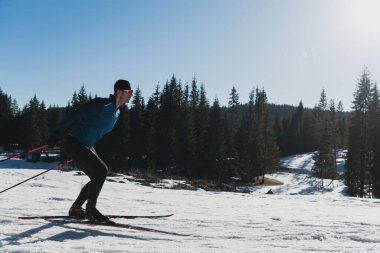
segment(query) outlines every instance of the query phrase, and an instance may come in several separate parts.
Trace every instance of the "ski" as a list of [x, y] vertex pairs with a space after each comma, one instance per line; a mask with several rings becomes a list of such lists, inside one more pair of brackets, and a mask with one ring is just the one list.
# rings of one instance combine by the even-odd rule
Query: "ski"
[[[165, 218], [173, 216], [175, 214], [168, 214], [164, 215], [105, 215], [111, 219], [136, 219], [141, 218], [150, 219]], [[55, 215], [51, 216], [21, 216], [17, 218], [22, 219], [60, 219], [79, 220], [86, 220], [84, 219], [80, 219], [66, 215], [61, 216], [59, 215], [53, 216]]]
[[76, 219], [70, 220], [62, 220], [48, 219], [44, 219], [46, 220], [53, 223], [65, 225], [66, 224], [76, 224], [94, 226], [103, 226], [117, 228], [129, 229], [147, 232], [152, 232], [170, 235], [183, 236], [189, 236], [192, 234], [185, 234], [167, 231], [149, 228], [138, 226], [131, 225], [127, 224], [117, 223], [112, 221], [106, 222], [102, 222], [87, 220], [74, 220]]

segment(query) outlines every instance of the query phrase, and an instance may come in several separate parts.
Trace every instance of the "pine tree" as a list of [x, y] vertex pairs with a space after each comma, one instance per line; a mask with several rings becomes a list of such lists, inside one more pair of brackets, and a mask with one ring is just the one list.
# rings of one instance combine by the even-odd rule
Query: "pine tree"
[[[160, 145], [157, 132], [157, 128], [158, 106], [158, 100], [153, 96], [151, 96], [148, 101], [143, 117], [143, 122], [144, 132], [146, 136], [146, 140], [145, 147], [147, 153], [146, 162], [146, 168], [149, 170], [156, 170], [157, 159], [159, 159], [158, 154], [159, 147]], [[156, 93], [159, 92], [156, 88]]]
[[207, 167], [206, 174], [207, 178], [213, 178], [219, 181], [221, 181], [223, 177], [223, 161], [225, 158], [225, 137], [223, 116], [219, 102], [216, 97], [211, 108], [210, 107], [209, 122], [207, 128], [207, 136], [208, 136], [206, 146]]
[[52, 133], [57, 127], [61, 121], [60, 108], [56, 105], [50, 105], [48, 109], [47, 108], [48, 120], [49, 133]]
[[321, 142], [323, 136], [323, 132], [325, 128], [327, 113], [327, 98], [325, 89], [322, 89], [319, 100], [318, 105], [315, 106], [312, 113], [312, 128], [313, 144], [314, 142], [316, 148], [318, 148]]
[[49, 133], [48, 119], [48, 115], [44, 101], [42, 101], [39, 106], [38, 111], [38, 127], [41, 134], [41, 139], [42, 143], [46, 143], [49, 136], [50, 131]]
[[203, 83], [200, 89], [200, 96], [199, 105], [197, 111], [197, 119], [195, 127], [197, 148], [197, 155], [199, 164], [197, 165], [198, 170], [197, 174], [202, 176], [207, 169], [207, 161], [208, 159], [206, 155], [207, 151], [207, 137], [208, 139], [207, 133], [209, 118], [209, 103], [206, 97], [206, 93]]
[[328, 105], [327, 101], [327, 97], [325, 89], [323, 88], [321, 92], [320, 99], [318, 105], [318, 106], [322, 111], [326, 111], [327, 109], [327, 105]]
[[291, 133], [290, 124], [290, 120], [291, 119], [283, 117], [285, 118], [282, 118], [281, 123], [280, 121], [282, 132], [281, 131], [281, 135], [278, 136], [278, 140], [280, 141], [279, 145], [281, 149], [281, 153], [283, 156], [293, 154], [291, 153], [291, 149], [288, 144], [290, 141], [291, 143], [290, 131]]
[[20, 116], [20, 110], [17, 103], [16, 99], [14, 99], [12, 100], [10, 96], [11, 106], [11, 119], [9, 123], [10, 129], [10, 137], [9, 135], [10, 141], [13, 145], [14, 144], [18, 145], [19, 141], [18, 134], [18, 123]]
[[200, 105], [200, 93], [197, 82], [196, 78], [194, 77], [191, 83], [191, 88], [189, 98], [189, 103], [190, 117], [193, 123], [193, 127], [194, 149], [194, 162], [192, 163], [193, 169], [192, 167], [191, 173], [193, 177], [200, 177], [200, 174], [202, 171], [200, 159], [201, 153], [200, 149], [201, 145], [200, 140], [201, 142], [201, 117], [199, 109]]
[[348, 126], [348, 122], [346, 114], [344, 111], [343, 105], [341, 101], [339, 101], [337, 108], [337, 116], [336, 114], [337, 120], [337, 147], [338, 147], [342, 149], [346, 149], [347, 147]]
[[235, 177], [239, 175], [239, 161], [238, 152], [236, 146], [236, 142], [235, 140], [237, 131], [240, 127], [241, 119], [241, 112], [240, 107], [239, 96], [235, 87], [233, 86], [230, 95], [228, 105], [227, 116], [226, 147], [226, 155], [227, 155], [229, 171], [226, 175], [229, 175], [229, 177]]
[[316, 124], [314, 129], [319, 136], [318, 147], [317, 152], [314, 154], [313, 158], [315, 161], [313, 169], [317, 177], [321, 178], [321, 184], [322, 188], [324, 187], [323, 180], [326, 178], [335, 179], [336, 171], [336, 117], [335, 102], [331, 99], [328, 107], [327, 98], [325, 90], [323, 88], [321, 95], [319, 103], [315, 114], [317, 118], [315, 122]]
[[328, 118], [328, 129], [329, 133], [328, 133], [331, 144], [331, 149], [333, 156], [333, 162], [331, 165], [331, 169], [328, 174], [329, 178], [334, 179], [337, 173], [337, 165], [336, 167], [338, 147], [337, 144], [338, 138], [337, 119], [337, 115], [335, 106], [335, 102], [332, 98], [330, 101], [329, 107]]
[[0, 146], [7, 144], [11, 141], [11, 129], [12, 110], [11, 98], [7, 95], [0, 89]]
[[182, 172], [187, 176], [194, 175], [194, 168], [196, 165], [195, 161], [196, 157], [196, 148], [195, 131], [193, 118], [193, 114], [191, 113], [189, 91], [189, 87], [190, 86], [186, 85], [182, 93], [182, 99], [180, 109], [180, 113], [176, 133], [177, 133], [176, 140], [176, 146], [175, 148], [177, 165]]
[[72, 96], [72, 101], [71, 99], [70, 106], [71, 110], [74, 110], [78, 108], [80, 104], [78, 97], [77, 92], [75, 91]]
[[315, 146], [316, 146], [313, 142], [312, 123], [311, 121], [310, 114], [306, 113], [304, 115], [302, 130], [302, 148], [301, 153], [305, 153], [310, 152], [315, 150]]
[[257, 118], [255, 129], [256, 129], [255, 136], [255, 142], [257, 143], [255, 160], [257, 167], [258, 174], [262, 176], [262, 183], [264, 183], [265, 174], [272, 173], [278, 170], [279, 164], [279, 150], [277, 145], [275, 141], [274, 132], [269, 120], [269, 115], [267, 105], [267, 97], [265, 91], [256, 89], [256, 93], [255, 114]]
[[358, 82], [354, 96], [353, 109], [349, 134], [349, 140], [345, 176], [345, 180], [350, 195], [355, 196], [363, 197], [367, 195], [368, 191], [367, 187], [370, 179], [369, 176], [372, 169], [373, 156], [370, 145], [372, 136], [370, 136], [370, 131], [368, 118], [369, 108], [371, 97], [371, 82], [368, 70], [365, 67]]
[[146, 134], [146, 141], [147, 158], [146, 163], [147, 169], [152, 170], [158, 170], [160, 162], [161, 159], [159, 150], [161, 149], [160, 137], [161, 139], [159, 128], [159, 109], [161, 105], [161, 97], [160, 86], [156, 84], [155, 91], [148, 101], [146, 109], [144, 113], [143, 121], [144, 131]]
[[89, 101], [89, 96], [88, 98], [86, 90], [84, 86], [85, 85], [82, 85], [78, 93], [78, 102], [80, 105], [85, 103]]
[[[256, 155], [258, 151], [258, 147], [259, 143], [256, 142], [256, 137], [258, 133], [257, 129], [258, 125], [255, 108], [255, 94], [254, 90], [250, 92], [249, 99], [247, 115], [243, 117], [241, 125], [237, 135], [237, 143], [235, 144], [238, 148], [238, 153], [240, 164], [240, 171], [242, 172], [242, 176], [243, 180], [248, 181], [252, 181], [253, 178], [259, 176], [258, 168], [256, 162]], [[240, 146], [237, 145], [240, 143]]]
[[73, 112], [71, 111], [75, 110], [81, 105], [89, 101], [89, 98], [85, 89], [84, 85], [82, 85], [78, 92], [76, 91], [73, 93], [71, 101], [67, 111], [69, 112], [67, 113]]
[[175, 168], [175, 159], [174, 154], [176, 130], [176, 124], [179, 114], [179, 107], [177, 103], [179, 98], [175, 96], [179, 94], [177, 87], [177, 79], [173, 76], [170, 82], [166, 82], [161, 95], [160, 100], [160, 105], [158, 113], [157, 124], [157, 137], [159, 145], [157, 149], [157, 160], [159, 168], [173, 171]]
[[239, 128], [239, 126], [241, 119], [241, 112], [240, 107], [239, 96], [235, 87], [234, 85], [231, 91], [229, 100], [228, 104], [229, 108], [229, 113], [230, 127], [231, 135], [233, 138]]
[[304, 113], [305, 115], [303, 104], [301, 100], [290, 122], [289, 131], [289, 141], [288, 145], [289, 151], [292, 154], [297, 154], [302, 153], [304, 149], [303, 147], [304, 143], [303, 144], [304, 130], [303, 128], [304, 124]]
[[324, 129], [322, 129], [322, 134], [318, 150], [314, 155], [313, 158], [315, 161], [313, 170], [315, 171], [316, 176], [322, 179], [322, 185], [321, 183], [322, 188], [324, 187], [323, 183], [323, 179], [326, 178], [330, 178], [334, 177], [335, 173], [335, 158], [332, 150], [333, 144], [331, 141], [331, 137], [330, 135], [331, 133], [328, 125], [327, 123], [324, 125]]
[[35, 95], [30, 101], [24, 108], [22, 112], [21, 119], [20, 124], [21, 122], [20, 131], [20, 141], [22, 146], [27, 149], [41, 145], [45, 142], [43, 130], [40, 123], [41, 119], [41, 106], [39, 101]]
[[154, 103], [158, 108], [160, 104], [160, 99], [161, 95], [160, 91], [160, 87], [161, 86], [157, 85], [156, 84], [155, 91], [152, 97]]
[[374, 85], [371, 91], [371, 97], [369, 105], [368, 114], [369, 127], [368, 128], [370, 141], [371, 151], [370, 155], [372, 155], [372, 166], [368, 180], [368, 185], [370, 197], [372, 197], [372, 193], [376, 197], [380, 197], [380, 146], [379, 142], [380, 138], [380, 109], [379, 92], [377, 88], [377, 84]]
[[13, 99], [11, 105], [11, 113], [12, 117], [13, 117], [17, 116], [20, 112], [20, 110], [18, 106], [18, 104], [16, 100], [17, 99]]
[[284, 155], [284, 144], [283, 146], [284, 140], [284, 136], [283, 138], [284, 132], [283, 126], [281, 123], [280, 118], [278, 114], [276, 114], [274, 122], [274, 131], [276, 138], [276, 142], [280, 149], [281, 155]]
[[193, 78], [192, 83], [190, 95], [190, 105], [193, 115], [194, 116], [195, 116], [197, 108], [199, 104], [199, 90], [198, 90], [196, 78], [194, 76], [194, 80]]
[[133, 97], [132, 106], [129, 112], [129, 118], [131, 134], [130, 137], [130, 146], [131, 146], [130, 150], [131, 160], [130, 162], [133, 168], [141, 168], [143, 165], [144, 156], [145, 158], [147, 152], [145, 148], [145, 135], [143, 131], [143, 125], [142, 119], [145, 108], [141, 94], [141, 90], [138, 86]]

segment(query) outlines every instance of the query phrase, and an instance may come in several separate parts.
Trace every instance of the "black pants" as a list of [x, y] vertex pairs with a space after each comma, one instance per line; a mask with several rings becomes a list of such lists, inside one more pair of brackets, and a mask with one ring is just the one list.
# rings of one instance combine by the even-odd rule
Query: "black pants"
[[69, 135], [65, 139], [62, 146], [65, 153], [70, 158], [75, 162], [76, 166], [88, 176], [90, 180], [82, 189], [79, 195], [75, 201], [72, 206], [77, 207], [81, 207], [87, 199], [87, 205], [90, 207], [95, 207], [97, 202], [98, 197], [106, 178], [108, 172], [108, 168], [106, 164], [101, 160], [94, 149], [85, 147], [84, 145], [75, 138]]

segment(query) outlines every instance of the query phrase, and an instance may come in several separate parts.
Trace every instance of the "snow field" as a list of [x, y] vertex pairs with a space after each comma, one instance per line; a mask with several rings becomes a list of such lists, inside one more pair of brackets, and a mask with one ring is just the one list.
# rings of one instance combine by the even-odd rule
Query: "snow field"
[[[380, 200], [351, 198], [344, 196], [344, 186], [339, 182], [333, 182], [330, 189], [323, 191], [318, 187], [319, 181], [306, 174], [278, 173], [269, 177], [282, 181], [284, 185], [272, 187], [260, 187], [250, 194], [217, 192], [174, 190], [145, 187], [121, 177], [116, 181], [123, 181], [127, 183], [106, 182], [99, 199], [98, 207], [103, 213], [134, 215], [175, 213], [171, 218], [150, 220], [148, 219], [120, 220], [116, 222], [193, 235], [185, 237], [123, 229], [96, 226], [74, 225], [58, 225], [42, 220], [19, 220], [17, 216], [38, 215], [65, 215], [68, 209], [81, 188], [87, 181], [87, 176], [76, 176], [74, 172], [51, 171], [46, 174], [0, 195], [0, 252], [7, 252], [309, 252], [313, 251], [326, 252], [380, 252], [380, 221], [378, 217], [380, 209]], [[1, 187], [5, 188], [41, 172], [43, 170], [17, 169], [1, 169]], [[275, 194], [265, 194], [270, 188]]]

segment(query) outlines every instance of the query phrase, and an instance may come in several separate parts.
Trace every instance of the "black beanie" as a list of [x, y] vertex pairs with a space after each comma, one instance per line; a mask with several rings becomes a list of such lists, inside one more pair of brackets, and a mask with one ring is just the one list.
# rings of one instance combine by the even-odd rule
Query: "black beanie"
[[114, 91], [119, 90], [129, 90], [131, 89], [131, 85], [130, 85], [129, 81], [123, 80], [118, 80], [114, 85]]

